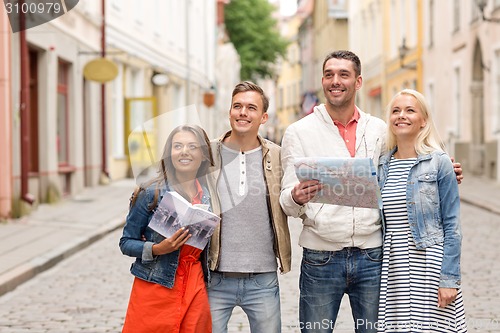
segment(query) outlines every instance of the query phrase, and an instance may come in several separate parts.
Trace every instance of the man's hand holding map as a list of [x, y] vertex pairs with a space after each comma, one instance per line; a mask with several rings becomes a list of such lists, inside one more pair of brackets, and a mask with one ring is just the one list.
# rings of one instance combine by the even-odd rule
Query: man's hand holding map
[[373, 208], [379, 208], [381, 203], [380, 191], [377, 180], [376, 172], [373, 162], [370, 158], [337, 158], [315, 157], [309, 157], [305, 158], [297, 158], [294, 163], [295, 167], [295, 171], [299, 181], [311, 180], [313, 179], [317, 180], [322, 184], [322, 188], [310, 202], [322, 203], [356, 207]]

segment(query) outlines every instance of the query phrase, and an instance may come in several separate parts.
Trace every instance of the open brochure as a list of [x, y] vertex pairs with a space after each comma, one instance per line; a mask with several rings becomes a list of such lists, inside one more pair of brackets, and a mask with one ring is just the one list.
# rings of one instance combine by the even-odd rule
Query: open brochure
[[315, 157], [296, 158], [294, 165], [297, 177], [301, 181], [314, 179], [319, 180], [323, 187], [310, 202], [322, 203], [356, 207], [371, 208], [379, 208], [381, 204], [381, 197], [375, 169], [373, 162], [370, 158], [337, 158]]
[[193, 205], [176, 192], [165, 192], [148, 226], [163, 236], [167, 238], [173, 235], [176, 231], [182, 227], [188, 228], [191, 236], [186, 243], [187, 244], [200, 249], [204, 249], [207, 244], [209, 239], [220, 221], [219, 216], [207, 210], [208, 205]]

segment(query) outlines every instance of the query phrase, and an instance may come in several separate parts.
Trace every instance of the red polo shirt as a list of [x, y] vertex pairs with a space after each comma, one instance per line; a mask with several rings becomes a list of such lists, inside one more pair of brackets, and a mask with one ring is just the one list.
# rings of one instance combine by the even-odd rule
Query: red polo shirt
[[342, 138], [343, 138], [347, 148], [352, 158], [355, 156], [356, 134], [357, 124], [360, 117], [359, 111], [356, 106], [354, 113], [352, 117], [346, 125], [345, 127], [341, 122], [334, 120], [334, 123], [337, 127]]

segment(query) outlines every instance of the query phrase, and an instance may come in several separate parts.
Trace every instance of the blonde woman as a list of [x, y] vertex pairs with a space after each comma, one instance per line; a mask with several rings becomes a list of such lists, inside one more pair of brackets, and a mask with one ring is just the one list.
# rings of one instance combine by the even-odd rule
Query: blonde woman
[[450, 157], [445, 153], [432, 120], [431, 114], [423, 95], [414, 90], [405, 89], [394, 96], [388, 107], [387, 114], [388, 133], [387, 138], [387, 147], [389, 152], [380, 159], [379, 168], [379, 182], [382, 190], [384, 226], [385, 231], [378, 328], [378, 332], [467, 332], [461, 290], [460, 258], [461, 252], [460, 203], [457, 179]]

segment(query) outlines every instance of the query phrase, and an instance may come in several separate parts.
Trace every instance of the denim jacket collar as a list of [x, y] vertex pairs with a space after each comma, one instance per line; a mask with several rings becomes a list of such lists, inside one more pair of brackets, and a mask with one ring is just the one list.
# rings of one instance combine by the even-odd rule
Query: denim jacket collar
[[[380, 158], [379, 166], [382, 165], [384, 165], [389, 163], [391, 158], [397, 150], [397, 146], [395, 146], [395, 147], [385, 154]], [[418, 155], [417, 158], [416, 163], [418, 163], [422, 161], [431, 159], [433, 155], [429, 154], [421, 154], [423, 155]]]

